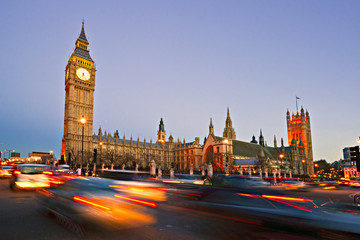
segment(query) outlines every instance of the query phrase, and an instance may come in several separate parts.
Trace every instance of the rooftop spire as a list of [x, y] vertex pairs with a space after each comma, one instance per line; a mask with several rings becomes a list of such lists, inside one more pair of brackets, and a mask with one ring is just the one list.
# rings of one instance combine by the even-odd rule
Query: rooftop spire
[[229, 111], [229, 107], [227, 107], [227, 116], [225, 124], [224, 132], [223, 133], [223, 137], [226, 138], [232, 139], [236, 139], [236, 137], [234, 129], [232, 126], [232, 121], [230, 117]]
[[214, 134], [214, 128], [212, 122], [212, 118], [210, 118], [209, 132], [209, 134]]
[[163, 124], [163, 119], [161, 118], [159, 126], [159, 131], [161, 131], [165, 132], [164, 123]]
[[85, 34], [84, 25], [84, 19], [83, 17], [82, 26], [81, 32], [78, 39], [79, 40], [80, 40], [86, 43], [88, 43], [88, 41]]

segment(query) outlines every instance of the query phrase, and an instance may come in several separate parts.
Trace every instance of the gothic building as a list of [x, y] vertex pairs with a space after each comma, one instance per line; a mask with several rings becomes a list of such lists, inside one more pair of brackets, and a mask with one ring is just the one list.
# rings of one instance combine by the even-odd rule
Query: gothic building
[[92, 134], [93, 128], [93, 115], [96, 66], [89, 53], [89, 43], [86, 37], [83, 22], [81, 32], [75, 43], [75, 48], [65, 68], [65, 96], [64, 129], [61, 154], [67, 163], [74, 165], [88, 165], [96, 164], [111, 168], [132, 168], [136, 165], [141, 169], [148, 168], [150, 161], [154, 160], [157, 166], [164, 170], [168, 170], [172, 167], [177, 171], [187, 172], [191, 169], [200, 170], [206, 164], [212, 164], [214, 172], [224, 172], [226, 167], [231, 173], [241, 170], [245, 172], [249, 170], [257, 172], [259, 169], [271, 171], [277, 169], [286, 174], [291, 170], [293, 174], [301, 174], [305, 172], [309, 174], [313, 174], [313, 163], [309, 113], [301, 108], [301, 113], [293, 114], [291, 119], [287, 111], [288, 146], [284, 146], [284, 142], [281, 138], [281, 145], [277, 146], [276, 137], [274, 137], [274, 147], [266, 145], [261, 129], [258, 143], [253, 135], [251, 142], [237, 140], [228, 108], [222, 137], [215, 135], [212, 119], [210, 117], [209, 133], [203, 145], [197, 136], [193, 142], [179, 141], [174, 141], [172, 134], [167, 138], [164, 121], [161, 117], [156, 142], [132, 138], [128, 139], [124, 136], [120, 137], [117, 130], [112, 134], [99, 128], [97, 134]]
[[[93, 127], [93, 113], [94, 101], [95, 79], [95, 73], [96, 71], [95, 64], [89, 53], [89, 43], [86, 37], [83, 22], [81, 32], [75, 43], [75, 48], [65, 68], [65, 100], [64, 123], [64, 133], [62, 141], [62, 146], [61, 155], [70, 159], [80, 158], [79, 154], [82, 150], [90, 148], [90, 143]], [[81, 123], [81, 118], [83, 118], [84, 123]]]
[[235, 132], [232, 127], [232, 123], [228, 108], [224, 131], [222, 137], [214, 135], [214, 127], [212, 123], [212, 119], [210, 119], [209, 134], [203, 147], [202, 160], [203, 163], [211, 163], [215, 172], [223, 172], [228, 164], [230, 173], [240, 171], [245, 172], [251, 171], [258, 174], [261, 170], [263, 174], [265, 170], [270, 173], [276, 170], [284, 174], [291, 174], [313, 174], [313, 164], [310, 125], [309, 115], [307, 111], [305, 116], [303, 108], [300, 115], [298, 112], [291, 120], [288, 117], [290, 112], [287, 112], [289, 146], [285, 146], [282, 138], [281, 145], [277, 147], [277, 141], [274, 135], [274, 147], [266, 145], [261, 129], [260, 131], [259, 142], [257, 142], [254, 135], [250, 142], [235, 140]]

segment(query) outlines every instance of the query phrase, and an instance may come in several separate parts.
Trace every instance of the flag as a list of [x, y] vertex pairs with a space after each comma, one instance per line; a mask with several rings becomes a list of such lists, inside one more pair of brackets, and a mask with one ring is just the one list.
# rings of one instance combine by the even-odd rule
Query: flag
[[296, 99], [300, 99], [300, 98], [296, 96]]

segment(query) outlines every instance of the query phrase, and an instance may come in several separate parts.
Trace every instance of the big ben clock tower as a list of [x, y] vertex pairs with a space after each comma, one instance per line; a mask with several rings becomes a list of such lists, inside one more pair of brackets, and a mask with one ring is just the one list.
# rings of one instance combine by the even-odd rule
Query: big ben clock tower
[[65, 158], [67, 163], [79, 163], [88, 156], [90, 148], [90, 143], [93, 127], [93, 109], [94, 101], [95, 79], [95, 65], [89, 53], [89, 43], [86, 37], [84, 29], [84, 22], [83, 20], [81, 32], [75, 44], [75, 48], [66, 66], [65, 73], [65, 102], [64, 125], [64, 133], [62, 143], [62, 148], [61, 155]]

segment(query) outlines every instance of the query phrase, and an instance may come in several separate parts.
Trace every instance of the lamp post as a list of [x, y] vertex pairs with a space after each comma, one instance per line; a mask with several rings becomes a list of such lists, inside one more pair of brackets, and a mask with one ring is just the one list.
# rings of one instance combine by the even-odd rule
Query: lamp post
[[103, 142], [101, 141], [99, 142], [100, 148], [100, 162], [102, 170], [103, 172], [102, 161], [102, 148]]
[[306, 160], [302, 159], [303, 167], [303, 179], [305, 182], [305, 161]]
[[81, 162], [80, 167], [82, 170], [83, 160], [84, 155], [83, 153], [84, 137], [84, 127], [86, 123], [86, 120], [83, 115], [80, 120], [80, 121], [82, 125], [82, 158]]
[[228, 139], [226, 139], [224, 140], [225, 146], [225, 155], [226, 157], [225, 170], [227, 176], [229, 174], [229, 170], [228, 155], [227, 151], [228, 141], [229, 143]]
[[281, 174], [281, 170], [283, 167], [283, 162], [284, 154], [281, 153], [279, 156], [281, 161], [280, 168], [280, 172]]
[[317, 167], [319, 166], [316, 162], [314, 165], [315, 170], [315, 174], [317, 174]]

